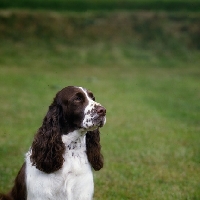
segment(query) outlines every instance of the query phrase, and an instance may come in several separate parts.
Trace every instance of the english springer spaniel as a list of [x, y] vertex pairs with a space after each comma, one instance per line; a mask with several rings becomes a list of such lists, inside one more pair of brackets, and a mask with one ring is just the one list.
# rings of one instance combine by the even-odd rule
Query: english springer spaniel
[[15, 180], [15, 184], [11, 191], [6, 195], [0, 195], [0, 200], [91, 200], [93, 197], [94, 187], [92, 169], [99, 170], [103, 167], [103, 157], [101, 153], [100, 136], [99, 128], [105, 124], [106, 120], [106, 109], [100, 104], [96, 102], [93, 93], [81, 87], [70, 86], [59, 91], [50, 106], [41, 126], [36, 134], [31, 147], [26, 155], [24, 163]]

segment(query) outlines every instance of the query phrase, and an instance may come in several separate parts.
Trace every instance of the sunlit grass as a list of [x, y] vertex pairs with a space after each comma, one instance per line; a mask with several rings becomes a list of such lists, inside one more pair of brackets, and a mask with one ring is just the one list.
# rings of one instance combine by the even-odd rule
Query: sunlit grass
[[39, 40], [35, 43], [21, 42], [16, 43], [5, 41], [1, 43], [0, 52], [0, 136], [0, 191], [7, 191], [11, 186], [15, 176], [23, 162], [24, 153], [28, 150], [34, 134], [40, 126], [45, 113], [55, 94], [58, 90], [68, 85], [78, 85], [83, 86], [93, 91], [97, 100], [107, 108], [107, 124], [101, 129], [101, 138], [102, 148], [105, 159], [105, 168], [99, 172], [95, 172], [95, 199], [103, 200], [108, 199], [119, 200], [126, 199], [165, 200], [200, 199], [199, 179], [200, 169], [199, 121], [200, 117], [200, 82], [199, 53], [187, 51], [183, 59], [172, 53], [161, 55], [152, 50], [139, 48], [133, 44], [126, 44], [102, 43], [86, 45], [71, 45], [59, 43], [46, 43]]

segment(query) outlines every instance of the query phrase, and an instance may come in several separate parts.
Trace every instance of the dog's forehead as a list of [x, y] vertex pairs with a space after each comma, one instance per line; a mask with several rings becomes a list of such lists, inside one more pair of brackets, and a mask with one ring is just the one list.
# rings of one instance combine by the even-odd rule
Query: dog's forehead
[[76, 88], [72, 86], [67, 86], [69, 87], [66, 87], [61, 90], [56, 94], [56, 98], [57, 100], [62, 102], [63, 101], [69, 100], [74, 94], [75, 92], [76, 94], [77, 90]]
[[79, 93], [81, 93], [85, 96], [87, 97], [88, 96], [91, 94], [92, 94], [92, 92], [86, 89], [86, 88], [74, 86], [69, 86], [62, 89], [62, 90], [58, 92], [57, 96], [62, 99], [69, 99], [75, 95]]

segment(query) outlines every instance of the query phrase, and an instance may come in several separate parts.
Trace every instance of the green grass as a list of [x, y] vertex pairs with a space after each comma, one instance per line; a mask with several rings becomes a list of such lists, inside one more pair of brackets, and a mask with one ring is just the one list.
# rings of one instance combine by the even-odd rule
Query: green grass
[[78, 85], [83, 86], [93, 91], [97, 100], [107, 108], [107, 124], [101, 129], [101, 140], [102, 148], [105, 159], [105, 167], [100, 171], [94, 173], [95, 183], [95, 192], [94, 199], [123, 200], [131, 199], [144, 200], [200, 200], [200, 187], [199, 183], [200, 165], [200, 126], [199, 122], [200, 116], [200, 83], [199, 52], [186, 50], [180, 58], [173, 51], [160, 54], [153, 50], [140, 48], [134, 44], [108, 43], [101, 42], [84, 45], [79, 45], [57, 42], [45, 42], [41, 40], [17, 42], [3, 40], [0, 46], [0, 162], [0, 191], [7, 191], [12, 185], [13, 180], [23, 162], [24, 154], [28, 149], [35, 133], [39, 127], [51, 101], [58, 90], [68, 85]]

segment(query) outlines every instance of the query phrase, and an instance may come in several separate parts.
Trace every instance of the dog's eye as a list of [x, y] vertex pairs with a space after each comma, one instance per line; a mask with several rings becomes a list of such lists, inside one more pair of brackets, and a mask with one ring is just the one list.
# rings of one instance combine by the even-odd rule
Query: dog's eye
[[95, 98], [92, 92], [88, 92], [88, 97], [92, 99], [94, 102], [95, 100]]
[[76, 96], [78, 97], [75, 97], [73, 101], [76, 102], [81, 102], [83, 100], [82, 97]]
[[94, 98], [93, 94], [90, 94], [90, 98], [94, 101], [95, 101], [95, 96]]

